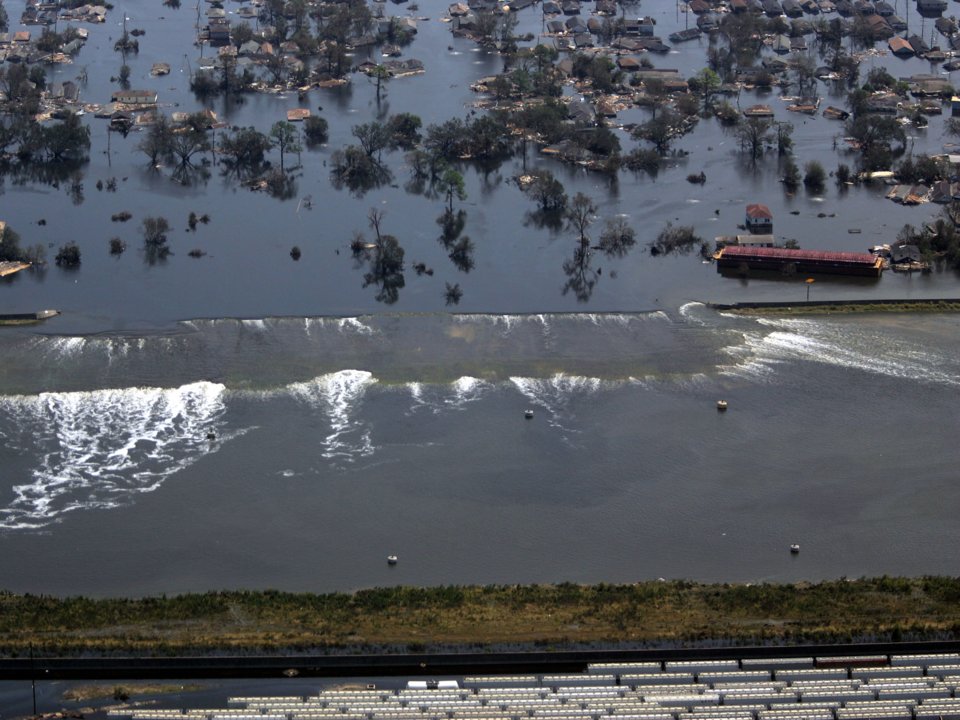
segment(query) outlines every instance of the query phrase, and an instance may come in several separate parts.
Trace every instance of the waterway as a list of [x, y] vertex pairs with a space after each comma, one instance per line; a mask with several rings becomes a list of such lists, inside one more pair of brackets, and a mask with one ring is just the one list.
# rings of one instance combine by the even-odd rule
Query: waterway
[[[311, 91], [306, 103], [331, 121], [330, 146], [303, 153], [296, 197], [285, 202], [235, 187], [214, 171], [209, 182], [184, 188], [145, 166], [136, 135], [107, 137], [103, 122], [90, 118], [94, 141], [81, 204], [74, 204], [64, 187], [6, 185], [1, 201], [5, 218], [29, 244], [77, 241], [84, 255], [80, 270], [18, 274], [0, 284], [0, 306], [13, 313], [54, 306], [65, 314], [36, 328], [5, 328], [0, 342], [0, 578], [11, 591], [138, 595], [233, 587], [328, 591], [388, 584], [627, 581], [663, 577], [724, 581], [790, 580], [882, 574], [956, 573], [957, 508], [955, 427], [960, 317], [948, 315], [759, 319], [715, 314], [701, 302], [804, 299], [803, 279], [728, 279], [694, 256], [654, 258], [644, 248], [667, 221], [691, 224], [705, 237], [735, 232], [747, 202], [766, 202], [774, 212], [776, 233], [806, 246], [859, 251], [933, 217], [936, 207], [903, 208], [883, 199], [883, 186], [786, 197], [779, 186], [776, 158], [744, 165], [730, 136], [707, 120], [677, 145], [690, 153], [654, 178], [622, 173], [617, 182], [529, 155], [528, 167], [550, 167], [571, 192], [586, 191], [598, 202], [600, 220], [624, 214], [638, 232], [638, 247], [621, 259], [600, 258], [589, 298], [567, 291], [563, 263], [575, 247], [572, 233], [538, 228], [528, 217], [533, 208], [510, 180], [523, 169], [520, 159], [486, 173], [467, 166], [466, 232], [476, 244], [474, 269], [459, 273], [436, 240], [443, 199], [406, 194], [402, 158], [394, 158], [396, 184], [358, 197], [330, 186], [328, 157], [350, 139], [350, 127], [384, 113], [417, 112], [427, 124], [470, 112], [470, 81], [500, 69], [499, 58], [449, 35], [441, 3], [421, 3], [420, 33], [406, 55], [424, 60], [425, 75], [394, 80], [379, 111], [372, 86], [359, 74], [348, 89]], [[186, 90], [193, 10], [129, 6], [129, 26], [146, 28], [139, 57], [129, 58], [135, 85], [159, 89], [166, 111], [198, 107]], [[386, 228], [407, 250], [406, 283], [394, 304], [378, 303], [347, 247], [372, 206], [384, 210]], [[874, 284], [820, 278], [811, 289], [816, 298], [956, 296], [957, 276], [941, 271], [927, 276], [887, 276]], [[120, 4], [60, 79], [88, 66], [87, 100], [107, 100]], [[839, 125], [787, 114], [779, 97], [766, 96], [781, 119], [794, 121], [798, 162], [847, 163], [831, 147]], [[233, 124], [267, 128], [299, 101], [294, 96], [253, 96], [240, 106], [211, 105]], [[173, 257], [154, 266], [143, 261], [137, 225], [145, 215], [170, 217]], [[653, 61], [691, 74], [703, 66], [704, 40]], [[915, 152], [939, 150], [945, 140], [942, 117], [911, 133]], [[649, 3], [662, 37], [685, 23], [672, 4]], [[868, 58], [901, 76], [930, 70], [928, 62]], [[465, 295], [458, 306], [445, 305], [444, 283], [459, 283]], [[172, 76], [151, 80], [148, 67], [161, 59], [175, 65]], [[211, 223], [186, 232], [188, 212], [210, 213]], [[110, 236], [125, 238], [130, 248], [118, 258], [106, 252]], [[539, 8], [522, 12], [521, 30], [540, 27]], [[708, 183], [690, 186], [684, 176], [703, 169]], [[435, 269], [433, 277], [411, 272], [418, 260]], [[126, 225], [109, 222], [122, 209], [135, 215]], [[115, 176], [118, 192], [94, 189]], [[713, 409], [721, 396], [731, 404], [725, 415]], [[294, 243], [304, 251], [299, 263], [288, 257]]]

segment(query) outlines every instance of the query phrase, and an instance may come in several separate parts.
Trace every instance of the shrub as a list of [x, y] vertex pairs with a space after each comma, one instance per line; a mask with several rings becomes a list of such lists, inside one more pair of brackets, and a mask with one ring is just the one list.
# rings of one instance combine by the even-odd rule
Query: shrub
[[75, 267], [79, 265], [81, 260], [79, 247], [74, 243], [68, 243], [60, 247], [55, 257], [55, 261], [58, 266], [65, 267]]
[[826, 174], [822, 165], [816, 161], [811, 161], [805, 165], [805, 174], [803, 180], [804, 185], [810, 192], [819, 193], [823, 192], [826, 178]]

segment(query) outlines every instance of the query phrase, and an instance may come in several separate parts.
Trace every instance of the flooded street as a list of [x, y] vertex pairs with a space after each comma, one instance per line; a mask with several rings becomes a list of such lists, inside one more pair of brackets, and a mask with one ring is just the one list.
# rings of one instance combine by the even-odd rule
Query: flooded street
[[[67, 187], [4, 185], [3, 216], [28, 244], [43, 243], [51, 257], [62, 242], [75, 241], [83, 252], [80, 271], [17, 275], [0, 285], [0, 300], [10, 312], [55, 307], [65, 315], [43, 331], [61, 333], [148, 329], [198, 317], [353, 315], [382, 310], [348, 250], [355, 232], [366, 233], [369, 208], [383, 209], [385, 230], [397, 236], [407, 253], [406, 283], [391, 311], [444, 311], [444, 283], [458, 283], [464, 292], [457, 311], [497, 313], [560, 311], [635, 311], [676, 308], [688, 301], [800, 299], [806, 288], [786, 282], [726, 280], [695, 257], [651, 258], [645, 247], [668, 222], [692, 225], [703, 238], [736, 233], [748, 202], [765, 202], [774, 214], [774, 234], [809, 248], [863, 251], [870, 245], [891, 241], [904, 223], [918, 226], [936, 215], [939, 205], [904, 207], [883, 199], [884, 185], [839, 189], [830, 181], [822, 198], [803, 191], [789, 198], [777, 183], [782, 171], [774, 153], [754, 166], [739, 152], [736, 139], [714, 120], [705, 120], [674, 145], [689, 155], [671, 162], [655, 179], [623, 170], [614, 179], [541, 157], [531, 144], [526, 167], [552, 169], [570, 194], [586, 192], [598, 207], [595, 237], [607, 219], [623, 215], [638, 234], [638, 244], [625, 258], [598, 260], [599, 278], [585, 302], [565, 290], [564, 260], [571, 254], [575, 237], [570, 231], [539, 228], [530, 218], [535, 206], [512, 181], [524, 169], [520, 157], [487, 172], [464, 163], [466, 224], [463, 232], [475, 243], [474, 267], [468, 274], [455, 269], [438, 240], [444, 200], [405, 192], [410, 172], [400, 151], [388, 154], [394, 182], [361, 197], [331, 186], [331, 152], [350, 143], [352, 126], [402, 112], [417, 113], [425, 126], [472, 113], [470, 82], [502, 70], [502, 58], [466, 39], [451, 38], [441, 3], [425, 3], [417, 12], [419, 33], [404, 54], [424, 61], [425, 74], [391, 81], [378, 109], [374, 84], [359, 72], [345, 88], [313, 89], [301, 103], [295, 95], [243, 94], [241, 105], [215, 98], [206, 105], [233, 126], [255, 126], [265, 132], [292, 107], [321, 108], [331, 130], [328, 145], [301, 153], [294, 198], [283, 201], [241, 187], [212, 166], [209, 181], [186, 188], [169, 179], [169, 169], [154, 171], [137, 147], [145, 132], [109, 133], [106, 121], [87, 116], [93, 141], [79, 205], [71, 201]], [[111, 48], [126, 8], [129, 27], [146, 27], [138, 55], [128, 57], [133, 87], [157, 90], [162, 112], [199, 109], [186, 84], [200, 54], [192, 42], [194, 9], [116, 7], [105, 26], [90, 27], [91, 38], [72, 64], [56, 68], [49, 79], [72, 79], [85, 67], [89, 80], [80, 97], [87, 102], [107, 102], [114, 87], [107, 82], [122, 60]], [[732, 100], [742, 107], [761, 101], [773, 106], [777, 119], [793, 123], [797, 165], [818, 159], [828, 171], [856, 159], [836, 153], [831, 144], [842, 135], [842, 123], [788, 112], [778, 94], [745, 92]], [[951, 272], [923, 277], [888, 276], [872, 287], [829, 279], [816, 287], [816, 298], [953, 296], [957, 277]], [[171, 223], [169, 260], [152, 267], [144, 262], [139, 222], [147, 215], [166, 217]], [[657, 67], [672, 67], [689, 77], [703, 67], [707, 39], [682, 44], [666, 55], [649, 55]], [[913, 153], [939, 152], [945, 141], [943, 116], [933, 116], [927, 130], [907, 129]], [[862, 62], [861, 79], [875, 65], [887, 66], [895, 77], [940, 69], [927, 62], [882, 55]], [[652, 3], [641, 11], [654, 17], [663, 38], [686, 21], [670, 3]], [[538, 6], [521, 11], [518, 32], [540, 32], [541, 12]], [[642, 122], [650, 113], [636, 108], [623, 112], [616, 122]], [[209, 214], [210, 223], [188, 233], [188, 213]], [[130, 249], [120, 257], [108, 254], [108, 239], [118, 236]], [[164, 60], [173, 66], [169, 76], [150, 77], [151, 64]], [[96, 182], [117, 178], [117, 192], [97, 191]], [[418, 261], [435, 270], [434, 276], [416, 275], [411, 268]], [[134, 215], [128, 223], [110, 223], [110, 216], [125, 210]], [[844, 104], [821, 82], [824, 104]], [[686, 174], [704, 171], [704, 185], [686, 183]], [[624, 153], [639, 144], [618, 130]], [[291, 262], [288, 251], [296, 244], [303, 251], [300, 262]], [[388, 13], [405, 14], [404, 6], [388, 5]], [[198, 259], [187, 256], [195, 247], [208, 254]]]

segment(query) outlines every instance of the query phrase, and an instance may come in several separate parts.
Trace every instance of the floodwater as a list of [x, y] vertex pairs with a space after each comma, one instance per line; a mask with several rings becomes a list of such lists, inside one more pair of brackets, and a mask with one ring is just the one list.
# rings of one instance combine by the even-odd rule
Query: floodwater
[[[55, 307], [65, 314], [37, 328], [7, 328], [0, 336], [0, 566], [1, 585], [15, 591], [133, 595], [236, 587], [328, 591], [388, 584], [629, 581], [661, 577], [722, 581], [789, 580], [882, 574], [956, 573], [958, 449], [954, 440], [960, 318], [950, 315], [780, 319], [728, 317], [708, 309], [702, 301], [802, 300], [809, 287], [798, 280], [726, 279], [694, 256], [652, 258], [645, 246], [668, 221], [691, 224], [706, 238], [735, 232], [747, 202], [766, 202], [774, 212], [776, 233], [810, 247], [859, 251], [935, 216], [935, 206], [904, 208], [883, 199], [883, 186], [786, 197], [779, 186], [776, 157], [744, 165], [731, 138], [710, 120], [676, 144], [690, 154], [652, 179], [623, 172], [617, 182], [528, 154], [527, 167], [549, 167], [571, 192], [589, 192], [602, 220], [624, 214], [638, 231], [638, 246], [623, 259], [596, 258], [596, 284], [586, 300], [567, 290], [563, 264], [576, 244], [571, 231], [540, 229], [528, 217], [533, 207], [510, 179], [523, 170], [520, 158], [486, 173], [467, 165], [466, 233], [476, 244], [474, 269], [460, 273], [437, 241], [443, 199], [408, 194], [402, 157], [393, 157], [395, 184], [358, 197], [330, 186], [328, 161], [332, 151], [351, 141], [350, 127], [383, 114], [415, 111], [427, 124], [470, 113], [470, 81], [499, 70], [500, 59], [448, 34], [443, 3], [420, 3], [420, 34], [405, 54], [425, 61], [425, 75], [392, 81], [378, 111], [372, 86], [359, 74], [348, 88], [312, 91], [304, 103], [330, 120], [330, 146], [303, 153], [296, 197], [284, 202], [234, 186], [213, 167], [210, 181], [185, 188], [147, 167], [135, 134], [107, 137], [104, 123], [89, 116], [94, 142], [79, 205], [60, 186], [5, 186], [3, 216], [28, 244], [77, 241], [84, 255], [80, 270], [21, 273], [0, 285], [0, 306], [10, 312]], [[198, 50], [189, 43], [193, 10], [129, 6], [127, 26], [146, 28], [139, 56], [128, 58], [135, 87], [157, 88], [167, 111], [197, 107], [184, 86]], [[379, 303], [347, 248], [372, 206], [385, 211], [384, 225], [406, 248], [406, 282], [394, 304]], [[957, 277], [941, 272], [862, 283], [822, 277], [811, 289], [813, 298], [955, 296]], [[119, 4], [61, 79], [88, 68], [87, 101], [105, 101], [120, 58], [111, 50], [125, 4]], [[798, 165], [817, 158], [827, 169], [855, 161], [832, 150], [840, 125], [787, 113], [779, 96], [767, 95], [779, 118], [794, 122]], [[233, 124], [266, 128], [299, 102], [295, 96], [249, 96], [241, 106], [210, 105]], [[148, 214], [171, 219], [173, 257], [154, 266], [143, 261], [137, 224]], [[690, 74], [702, 67], [706, 39], [653, 61]], [[942, 117], [911, 133], [915, 152], [938, 151], [945, 139]], [[685, 23], [671, 3], [649, 3], [662, 37]], [[881, 57], [866, 59], [902, 76], [930, 70], [929, 63]], [[522, 11], [520, 31], [540, 28], [539, 8]], [[150, 79], [148, 69], [157, 60], [173, 64], [173, 75]], [[445, 305], [444, 283], [461, 285], [460, 305]], [[190, 211], [210, 214], [211, 223], [186, 232]], [[120, 258], [106, 252], [112, 235], [130, 245]], [[707, 184], [689, 185], [684, 176], [702, 170]], [[111, 213], [132, 211], [128, 224], [110, 223]], [[414, 274], [416, 261], [434, 268], [434, 276]], [[113, 176], [117, 193], [94, 188]], [[714, 410], [721, 396], [731, 403], [727, 414]], [[299, 263], [288, 257], [293, 244], [304, 251]]]

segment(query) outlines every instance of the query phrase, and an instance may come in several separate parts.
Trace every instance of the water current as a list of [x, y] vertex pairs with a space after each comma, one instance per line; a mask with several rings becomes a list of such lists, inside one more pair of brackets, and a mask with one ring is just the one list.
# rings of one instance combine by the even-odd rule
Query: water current
[[[40, 328], [3, 328], [0, 351], [0, 586], [16, 591], [134, 595], [227, 587], [344, 590], [372, 585], [560, 581], [630, 581], [664, 576], [723, 581], [793, 580], [843, 576], [960, 572], [953, 548], [960, 539], [956, 400], [960, 317], [933, 315], [758, 320], [715, 313], [700, 301], [800, 300], [809, 289], [800, 278], [724, 278], [694, 256], [652, 258], [645, 248], [667, 221], [690, 224], [705, 238], [736, 232], [747, 202], [765, 202], [774, 211], [776, 235], [808, 247], [859, 251], [933, 217], [932, 206], [908, 208], [883, 200], [883, 185], [785, 195], [776, 157], [745, 164], [733, 137], [713, 121], [701, 121], [656, 178], [622, 172], [616, 181], [528, 153], [492, 170], [464, 164], [466, 228], [476, 247], [469, 274], [454, 268], [437, 238], [443, 198], [406, 192], [409, 171], [399, 153], [389, 158], [395, 181], [362, 197], [331, 187], [328, 162], [358, 123], [400, 112], [416, 112], [427, 125], [472, 112], [470, 82], [503, 69], [498, 55], [450, 35], [443, 4], [423, 1], [416, 41], [404, 52], [425, 62], [425, 75], [392, 81], [382, 103], [361, 74], [346, 88], [248, 96], [240, 103], [194, 100], [186, 85], [199, 51], [193, 44], [193, 11], [118, 3], [72, 64], [48, 69], [50, 81], [73, 79], [85, 68], [84, 102], [107, 102], [120, 60], [112, 48], [125, 11], [130, 26], [145, 28], [139, 55], [127, 57], [134, 86], [158, 90], [163, 112], [207, 107], [233, 125], [267, 129], [291, 107], [310, 107], [330, 121], [330, 144], [298, 156], [296, 197], [286, 203], [238, 186], [212, 166], [210, 179], [184, 188], [144, 162], [136, 130], [124, 139], [87, 113], [93, 143], [80, 197], [61, 186], [8, 182], [2, 189], [2, 215], [29, 245], [76, 241], [84, 254], [80, 270], [21, 273], [0, 283], [0, 306], [5, 313], [55, 307], [64, 313]], [[623, 258], [598, 257], [588, 298], [568, 291], [563, 267], [576, 243], [568, 230], [538, 226], [513, 177], [542, 166], [598, 203], [595, 236], [605, 219], [622, 215], [638, 231], [638, 246]], [[378, 302], [347, 246], [373, 207], [385, 210], [384, 225], [407, 249], [406, 283], [392, 306]], [[956, 296], [956, 275], [938, 272], [868, 283], [818, 278], [813, 298]], [[832, 146], [841, 126], [787, 112], [782, 97], [744, 90], [737, 103], [769, 102], [780, 120], [793, 122], [797, 162], [855, 163]], [[147, 214], [170, 218], [172, 257], [154, 266], [144, 262], [138, 225]], [[691, 76], [704, 66], [707, 39], [677, 46], [654, 63]], [[901, 61], [879, 52], [863, 58], [861, 78], [875, 66], [899, 76], [941, 70], [920, 59]], [[662, 37], [690, 22], [673, 3], [649, 2], [639, 12], [655, 16]], [[933, 117], [927, 130], [907, 129], [915, 153], [942, 150], [945, 119]], [[518, 33], [543, 31], [537, 6], [521, 12]], [[184, 229], [191, 210], [212, 217], [194, 233]], [[460, 305], [445, 305], [444, 283], [461, 285]], [[906, 19], [926, 37], [932, 29], [907, 4]], [[823, 102], [844, 105], [838, 88], [821, 83]], [[647, 112], [631, 107], [614, 124], [643, 122]], [[106, 252], [111, 235], [129, 245], [120, 258]], [[171, 76], [150, 77], [153, 62], [171, 63]], [[685, 174], [704, 170], [706, 185], [689, 185]], [[108, 219], [123, 209], [134, 215], [126, 226]], [[617, 126], [624, 152], [638, 144]], [[304, 251], [299, 263], [288, 256], [294, 243]], [[437, 271], [415, 275], [415, 261]], [[96, 189], [115, 178], [117, 193]]]
[[[388, 314], [343, 318], [189, 321], [159, 336], [44, 336], [26, 332], [4, 336], [0, 437], [0, 573], [12, 589], [53, 592], [138, 593], [240, 586], [330, 590], [393, 583], [620, 581], [660, 577], [753, 581], [959, 570], [948, 548], [958, 539], [955, 429], [959, 318], [951, 315], [768, 319], [726, 316], [693, 302], [671, 313], [514, 315]], [[719, 397], [731, 403], [726, 414], [714, 409]], [[383, 562], [387, 553], [402, 557], [396, 568]], [[793, 541], [804, 548], [796, 558], [786, 551]]]

